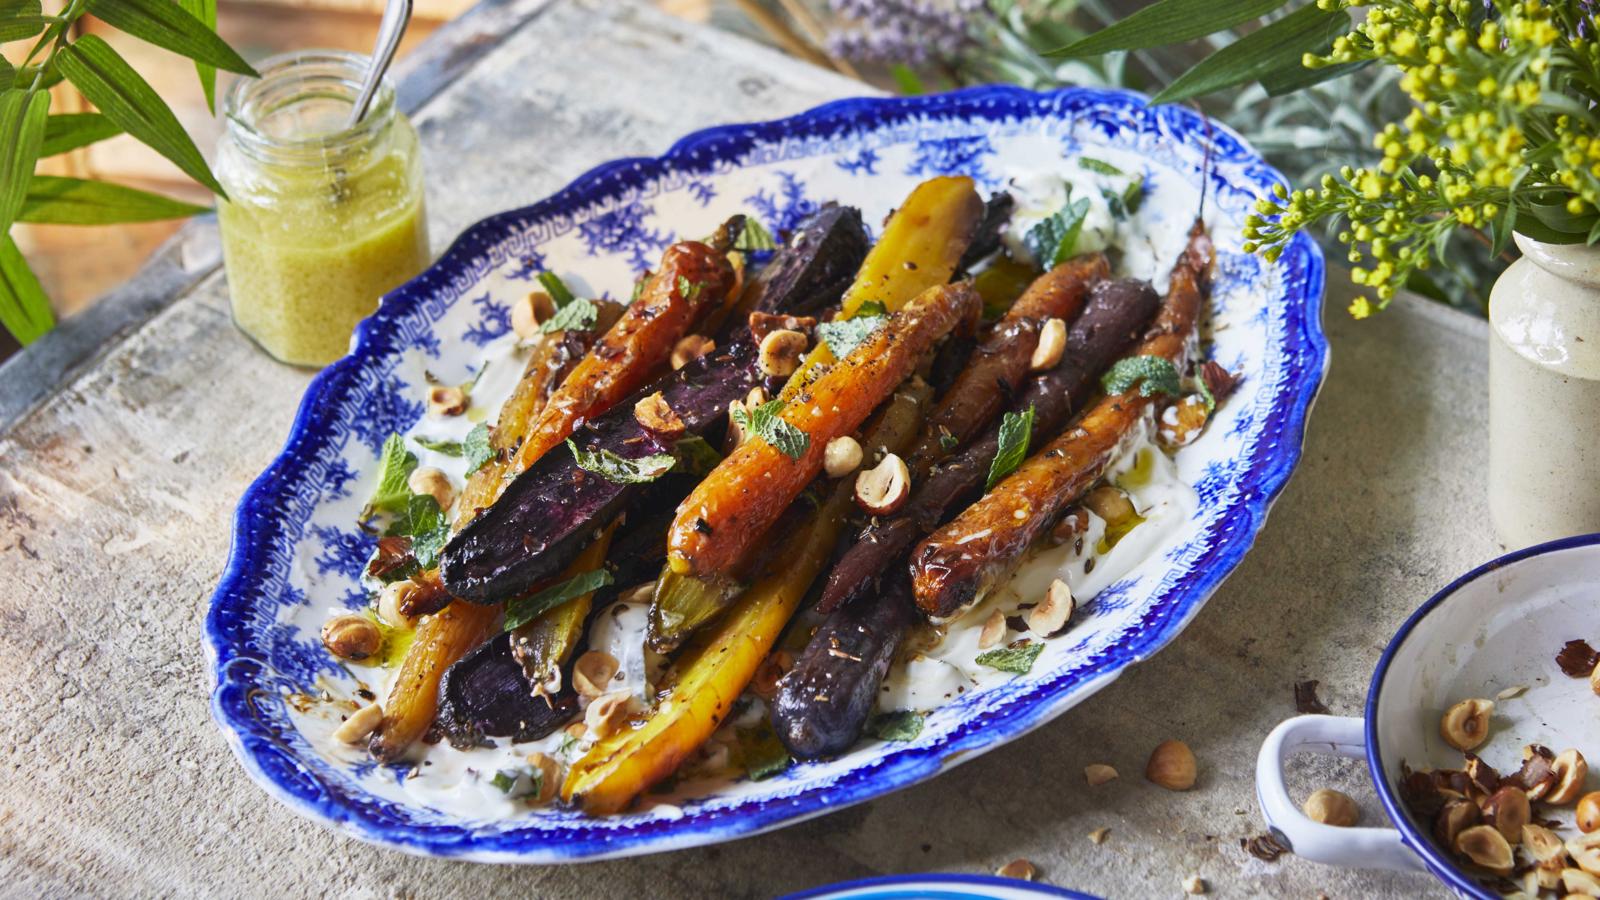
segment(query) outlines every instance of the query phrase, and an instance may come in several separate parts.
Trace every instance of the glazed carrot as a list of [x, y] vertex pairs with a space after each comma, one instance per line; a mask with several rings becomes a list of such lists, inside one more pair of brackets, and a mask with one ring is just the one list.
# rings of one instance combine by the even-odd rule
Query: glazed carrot
[[[691, 640], [666, 676], [660, 697], [643, 722], [604, 738], [572, 766], [562, 787], [562, 798], [579, 803], [586, 812], [598, 815], [622, 811], [639, 794], [667, 777], [722, 724], [732, 707], [772, 648], [831, 553], [852, 504], [853, 484], [847, 479], [838, 482], [816, 510], [785, 538], [788, 550], [780, 569], [754, 583], [725, 615]], [[923, 387], [908, 385], [889, 403], [861, 441], [869, 451], [901, 452], [920, 428], [922, 402], [915, 398]]]
[[437, 710], [439, 683], [446, 669], [489, 637], [500, 612], [497, 607], [482, 606], [455, 599], [441, 612], [423, 618], [417, 627], [417, 633], [385, 702], [384, 716], [368, 747], [373, 757], [385, 763], [395, 761], [428, 730]]
[[1033, 281], [974, 352], [967, 364], [928, 417], [923, 435], [909, 453], [907, 463], [918, 480], [953, 448], [962, 445], [994, 418], [1025, 378], [1044, 323], [1053, 317], [1070, 323], [1081, 310], [1091, 285], [1109, 276], [1109, 264], [1103, 254], [1092, 253], [1069, 259]]
[[805, 436], [804, 447], [780, 449], [760, 437], [751, 437], [726, 457], [680, 505], [668, 536], [668, 565], [679, 574], [703, 575], [726, 571], [743, 557], [822, 468], [825, 447], [831, 439], [853, 433], [869, 415], [910, 373], [935, 342], [963, 323], [976, 323], [982, 302], [969, 283], [930, 287], [876, 330], [847, 357], [789, 400], [777, 417]]
[[637, 299], [579, 363], [551, 397], [519, 446], [508, 469], [512, 475], [523, 471], [547, 451], [563, 442], [579, 422], [596, 415], [622, 400], [660, 371], [675, 343], [692, 329], [701, 317], [724, 303], [736, 279], [725, 250], [693, 240], [674, 244], [665, 251], [658, 271], [649, 277]]
[[[1123, 440], [1155, 400], [1136, 389], [1102, 399], [1088, 409], [1075, 425], [1039, 450], [977, 502], [921, 542], [914, 550], [910, 567], [916, 603], [927, 616], [937, 620], [956, 616], [1009, 574], [1036, 537], [1058, 520], [1060, 513], [1101, 476], [1117, 454]], [[1161, 357], [1181, 369], [1206, 289], [1212, 247], [1203, 230], [1197, 222], [1188, 246], [1172, 274], [1168, 293], [1153, 325], [1132, 355]]]

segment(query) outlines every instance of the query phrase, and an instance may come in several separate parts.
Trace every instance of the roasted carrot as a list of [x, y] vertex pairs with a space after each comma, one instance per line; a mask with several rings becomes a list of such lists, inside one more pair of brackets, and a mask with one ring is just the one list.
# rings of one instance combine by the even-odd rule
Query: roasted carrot
[[923, 436], [911, 450], [906, 461], [918, 480], [953, 448], [964, 444], [999, 413], [1010, 396], [1017, 390], [1027, 374], [1043, 325], [1052, 317], [1070, 322], [1079, 312], [1093, 283], [1109, 276], [1109, 264], [1103, 254], [1095, 253], [1069, 259], [1033, 281], [981, 344], [973, 352], [965, 367], [928, 417]]
[[[1137, 389], [1104, 398], [1088, 409], [1075, 425], [1035, 453], [1014, 472], [956, 518], [922, 541], [913, 552], [910, 569], [916, 602], [926, 615], [936, 620], [951, 618], [970, 606], [1010, 572], [1036, 537], [1055, 522], [1065, 507], [1094, 483], [1114, 459], [1122, 441], [1155, 400]], [[1207, 287], [1211, 252], [1209, 240], [1197, 221], [1187, 247], [1172, 274], [1169, 289], [1154, 324], [1133, 355], [1163, 358], [1181, 369]]]
[[[768, 656], [808, 588], [828, 559], [852, 503], [852, 484], [847, 480], [836, 484], [814, 513], [785, 539], [789, 551], [780, 570], [760, 580], [740, 597], [731, 610], [690, 642], [666, 676], [663, 691], [643, 722], [604, 738], [570, 768], [561, 795], [592, 814], [610, 814], [626, 808], [636, 796], [667, 777], [722, 724], [764, 658]], [[921, 405], [909, 389], [899, 392], [867, 432], [862, 446], [884, 452], [902, 452], [921, 424]]]
[[736, 279], [725, 250], [697, 241], [685, 241], [667, 247], [658, 270], [647, 281], [638, 297], [555, 391], [533, 423], [514, 456], [508, 471], [513, 474], [523, 471], [547, 451], [567, 439], [578, 422], [604, 411], [632, 393], [660, 370], [676, 342], [687, 333], [703, 315], [723, 304]]
[[968, 283], [930, 287], [876, 330], [847, 357], [790, 400], [777, 417], [805, 436], [804, 447], [780, 449], [759, 436], [747, 440], [721, 462], [680, 505], [668, 538], [668, 564], [676, 573], [700, 575], [724, 572], [738, 562], [822, 468], [825, 446], [834, 438], [851, 434], [893, 389], [913, 371], [919, 358], [961, 323], [975, 323], [982, 303]]

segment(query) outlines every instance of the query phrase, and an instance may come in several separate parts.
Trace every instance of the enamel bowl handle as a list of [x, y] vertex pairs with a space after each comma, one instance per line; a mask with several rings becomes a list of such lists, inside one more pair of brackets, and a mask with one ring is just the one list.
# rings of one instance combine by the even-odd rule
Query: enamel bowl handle
[[1364, 723], [1362, 719], [1321, 715], [1304, 715], [1284, 721], [1270, 733], [1259, 752], [1256, 779], [1258, 801], [1271, 830], [1299, 857], [1339, 867], [1407, 871], [1424, 871], [1423, 861], [1404, 844], [1399, 831], [1387, 828], [1361, 827], [1336, 827], [1315, 822], [1304, 815], [1291, 799], [1284, 784], [1284, 763], [1292, 754], [1307, 752], [1360, 759], [1365, 757]]

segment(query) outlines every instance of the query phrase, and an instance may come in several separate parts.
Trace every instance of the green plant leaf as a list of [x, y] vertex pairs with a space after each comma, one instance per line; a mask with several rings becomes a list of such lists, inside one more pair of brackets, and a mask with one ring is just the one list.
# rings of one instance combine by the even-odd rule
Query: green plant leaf
[[[1374, 60], [1363, 60], [1314, 68], [1306, 68], [1297, 60], [1291, 60], [1286, 64], [1261, 76], [1258, 80], [1269, 96], [1276, 97], [1292, 94], [1306, 88], [1350, 74], [1371, 64]], [[1331, 40], [1328, 45], [1310, 52], [1325, 55], [1331, 48]]]
[[513, 599], [507, 604], [504, 629], [510, 631], [538, 617], [548, 610], [577, 597], [614, 583], [610, 571], [602, 568], [581, 573], [529, 596]]
[[927, 93], [926, 86], [918, 74], [903, 63], [896, 63], [891, 68], [891, 74], [900, 93], [906, 96], [915, 96]]
[[1342, 10], [1323, 10], [1313, 2], [1267, 25], [1218, 50], [1187, 71], [1151, 100], [1152, 104], [1175, 103], [1261, 78], [1290, 65], [1299, 65], [1302, 55], [1316, 50], [1350, 28], [1349, 15]]
[[248, 63], [197, 16], [170, 0], [89, 0], [88, 9], [94, 16], [126, 33], [195, 61], [240, 74], [256, 77], [257, 73]]
[[69, 81], [111, 121], [171, 161], [187, 174], [225, 199], [226, 193], [213, 175], [192, 139], [187, 135], [171, 110], [148, 83], [100, 37], [89, 33], [56, 52], [56, 63]]
[[0, 91], [8, 89], [15, 83], [16, 77], [16, 71], [10, 62], [3, 57], [0, 57]]
[[29, 185], [18, 221], [34, 223], [93, 225], [152, 221], [186, 217], [207, 211], [204, 207], [118, 184], [67, 177], [35, 175]]
[[994, 486], [1014, 472], [1026, 458], [1031, 440], [1031, 430], [1035, 415], [1035, 407], [1031, 405], [1021, 414], [1007, 411], [1004, 415], [998, 433], [998, 446], [988, 474], [985, 490], [992, 490]]
[[367, 502], [361, 517], [366, 518], [379, 511], [397, 513], [403, 512], [412, 493], [409, 486], [409, 476], [418, 464], [418, 458], [405, 447], [404, 440], [400, 435], [391, 433], [386, 440], [379, 454], [379, 473], [378, 482]]
[[50, 99], [48, 92], [27, 92], [12, 88], [0, 95], [0, 232], [8, 232], [23, 206], [43, 140]]
[[41, 158], [70, 151], [123, 133], [119, 127], [100, 113], [72, 113], [53, 115], [47, 119], [44, 137], [39, 153]]
[[495, 453], [490, 440], [491, 436], [488, 424], [480, 422], [469, 431], [462, 444], [462, 452], [467, 462], [467, 475], [471, 475], [477, 471], [493, 457]]
[[54, 327], [54, 319], [49, 300], [21, 253], [9, 235], [0, 233], [0, 323], [21, 345], [27, 345]]
[[976, 656], [974, 662], [1004, 672], [1020, 675], [1028, 674], [1044, 648], [1044, 644], [1030, 641], [1019, 646], [1010, 646], [987, 651]]
[[1149, 397], [1161, 394], [1176, 396], [1181, 393], [1181, 382], [1179, 373], [1175, 365], [1164, 357], [1145, 355], [1124, 358], [1118, 361], [1102, 376], [1101, 385], [1107, 395], [1114, 396], [1129, 392], [1137, 385], [1140, 396]]
[[560, 277], [553, 272], [543, 271], [537, 275], [537, 279], [550, 295], [555, 306], [560, 309], [577, 300], [575, 296]]
[[31, 38], [43, 31], [48, 24], [42, 15], [41, 3], [37, 0], [0, 0], [0, 43], [24, 40]]
[[[191, 15], [202, 23], [209, 30], [215, 34], [217, 26], [217, 0], [179, 0], [179, 4]], [[208, 109], [215, 114], [215, 101], [216, 67], [205, 62], [195, 61], [197, 74], [203, 90]]]
[[1287, 0], [1159, 0], [1113, 24], [1065, 46], [1049, 51], [1044, 55], [1074, 57], [1095, 56], [1111, 51], [1149, 48], [1185, 41], [1217, 32], [1260, 17], [1286, 4]]
[[786, 404], [780, 399], [773, 399], [750, 410], [736, 409], [732, 410], [732, 418], [749, 435], [760, 438], [792, 459], [797, 459], [804, 455], [810, 444], [810, 435], [779, 417]]
[[673, 469], [678, 459], [670, 454], [651, 454], [636, 458], [627, 458], [603, 447], [590, 451], [583, 449], [569, 438], [566, 442], [579, 468], [599, 475], [612, 483], [621, 484], [652, 483]]

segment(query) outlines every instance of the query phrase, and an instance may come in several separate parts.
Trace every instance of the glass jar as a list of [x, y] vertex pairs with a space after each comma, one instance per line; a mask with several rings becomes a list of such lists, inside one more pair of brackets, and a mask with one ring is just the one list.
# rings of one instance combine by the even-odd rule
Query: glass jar
[[333, 50], [310, 50], [274, 56], [259, 66], [261, 78], [236, 82], [225, 100], [225, 133], [218, 150], [215, 171], [229, 198], [219, 201], [218, 215], [234, 320], [239, 328], [276, 359], [296, 365], [321, 367], [345, 355], [355, 324], [375, 310], [380, 296], [418, 274], [429, 261], [419, 144], [415, 130], [396, 106], [393, 86], [384, 81], [363, 120], [352, 128], [346, 123], [368, 62], [365, 56]]

